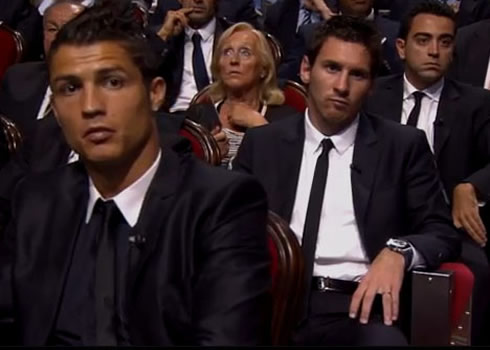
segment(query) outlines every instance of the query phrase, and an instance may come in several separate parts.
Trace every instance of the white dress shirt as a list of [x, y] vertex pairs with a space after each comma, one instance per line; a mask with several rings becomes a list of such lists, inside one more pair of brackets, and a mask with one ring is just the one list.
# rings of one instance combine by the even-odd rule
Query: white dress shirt
[[50, 103], [51, 98], [52, 94], [52, 91], [48, 85], [45, 94], [36, 119], [39, 120], [44, 118], [47, 110]]
[[[441, 93], [444, 85], [444, 80], [443, 78], [436, 83], [426, 89], [420, 91], [425, 94], [421, 102], [421, 108], [417, 124], [417, 128], [423, 130], [425, 133], [432, 152], [434, 152], [434, 123], [436, 119]], [[410, 83], [405, 75], [404, 76], [403, 105], [402, 111], [401, 123], [406, 124], [411, 111], [415, 105], [415, 99], [413, 95], [414, 92], [419, 91]]]
[[[192, 36], [197, 31], [189, 27], [185, 27], [184, 60], [182, 82], [178, 96], [175, 102], [170, 108], [170, 112], [173, 112], [181, 110], [187, 110], [194, 95], [198, 92], [194, 76], [192, 60], [194, 46], [192, 40]], [[211, 82], [212, 78], [211, 71], [211, 64], [213, 55], [214, 37], [216, 26], [216, 19], [214, 18], [205, 26], [197, 30], [201, 36], [201, 46], [206, 66], [208, 76]]]
[[89, 178], [89, 198], [88, 202], [85, 222], [89, 223], [96, 201], [100, 198], [104, 201], [113, 200], [130, 227], [134, 227], [138, 220], [145, 196], [156, 173], [161, 159], [161, 150], [160, 150], [156, 159], [149, 169], [137, 180], [121, 192], [112, 198], [103, 198], [102, 196], [96, 188], [91, 178]]
[[[368, 270], [369, 262], [362, 244], [354, 212], [351, 182], [351, 165], [359, 117], [349, 127], [340, 133], [330, 137], [334, 147], [329, 154], [329, 166], [318, 235], [313, 273], [314, 276], [327, 276], [334, 278], [348, 280], [356, 280], [363, 276]], [[316, 163], [321, 151], [321, 143], [326, 137], [314, 127], [310, 120], [308, 109], [305, 118], [305, 140], [295, 200], [290, 226], [301, 243], [302, 239], [310, 192], [313, 180]]]
[[486, 76], [484, 84], [484, 88], [488, 90], [490, 90], [490, 56], [489, 59], [489, 63], [488, 63]]

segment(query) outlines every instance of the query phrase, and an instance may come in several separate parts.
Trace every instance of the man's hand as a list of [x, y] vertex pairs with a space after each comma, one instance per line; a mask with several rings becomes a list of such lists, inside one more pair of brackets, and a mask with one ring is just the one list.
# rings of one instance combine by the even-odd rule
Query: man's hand
[[313, 9], [315, 11], [319, 12], [324, 20], [329, 20], [331, 17], [336, 15], [327, 5], [324, 0], [306, 0], [305, 3], [305, 7]]
[[359, 318], [361, 323], [368, 324], [369, 317], [374, 299], [377, 294], [381, 294], [383, 307], [384, 323], [389, 326], [398, 319], [399, 309], [399, 296], [405, 269], [405, 260], [403, 255], [392, 251], [385, 247], [378, 255], [373, 262], [368, 272], [363, 278], [352, 297], [349, 314], [351, 318], [356, 318], [362, 303], [362, 307]]
[[229, 143], [228, 139], [226, 135], [219, 125], [211, 131], [211, 133], [217, 142], [220, 150], [221, 159], [222, 159], [228, 154], [229, 150]]
[[453, 195], [452, 216], [455, 227], [462, 228], [482, 247], [486, 245], [487, 241], [487, 233], [484, 225], [480, 217], [477, 196], [473, 185], [469, 183], [463, 183], [456, 186], [453, 191]]
[[268, 123], [267, 121], [261, 114], [254, 110], [248, 105], [244, 103], [239, 102], [237, 103], [233, 102], [228, 104], [228, 114], [229, 122], [234, 125], [245, 128], [249, 128], [258, 126], [263, 125]]
[[172, 37], [179, 35], [188, 24], [188, 20], [187, 15], [194, 9], [190, 8], [184, 8], [174, 11], [168, 11], [165, 17], [164, 23], [160, 29], [157, 34], [161, 39], [165, 41]]

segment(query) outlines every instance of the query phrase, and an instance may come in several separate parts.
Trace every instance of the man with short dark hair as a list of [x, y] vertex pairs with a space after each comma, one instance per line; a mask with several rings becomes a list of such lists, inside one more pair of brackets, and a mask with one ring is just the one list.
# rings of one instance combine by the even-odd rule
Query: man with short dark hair
[[50, 82], [54, 112], [68, 143], [80, 156], [81, 160], [49, 172], [27, 175], [18, 186], [14, 197], [12, 222], [0, 245], [0, 330], [12, 323], [18, 333], [2, 334], [2, 343], [9, 334], [16, 344], [35, 346], [56, 345], [158, 345], [260, 345], [267, 341], [270, 325], [270, 278], [266, 231], [267, 204], [263, 190], [254, 179], [209, 166], [187, 153], [176, 153], [159, 135], [155, 114], [163, 101], [165, 82], [157, 73], [157, 61], [130, 9], [106, 4], [91, 8], [63, 27], [52, 45], [48, 59]]
[[270, 209], [286, 219], [302, 244], [305, 260], [305, 278], [306, 294], [303, 318], [293, 339], [295, 345], [406, 345], [407, 341], [399, 326], [399, 317], [407, 305], [401, 297], [405, 272], [417, 267], [436, 268], [443, 262], [458, 257], [460, 240], [450, 221], [449, 211], [442, 194], [430, 150], [423, 132], [359, 112], [371, 88], [380, 64], [380, 38], [375, 28], [367, 20], [343, 16], [336, 16], [316, 28], [311, 42], [301, 65], [301, 77], [308, 89], [308, 107], [305, 113], [277, 123], [247, 131], [233, 165], [234, 169], [255, 175], [267, 191]]
[[403, 21], [397, 43], [399, 54], [405, 62], [405, 73], [379, 79], [372, 95], [368, 98], [367, 111], [397, 122], [413, 126], [424, 131], [435, 157], [447, 200], [451, 205], [454, 225], [463, 232], [465, 238], [463, 246], [462, 259], [471, 269], [475, 275], [473, 322], [472, 326], [473, 344], [480, 344], [479, 339], [487, 333], [482, 322], [482, 314], [488, 304], [488, 295], [490, 279], [490, 272], [483, 249], [487, 244], [487, 233], [489, 218], [484, 215], [485, 204], [490, 198], [490, 94], [482, 88], [473, 87], [445, 77], [453, 57], [455, 33], [456, 33], [455, 14], [450, 7], [435, 0], [427, 0], [413, 8], [407, 18]]

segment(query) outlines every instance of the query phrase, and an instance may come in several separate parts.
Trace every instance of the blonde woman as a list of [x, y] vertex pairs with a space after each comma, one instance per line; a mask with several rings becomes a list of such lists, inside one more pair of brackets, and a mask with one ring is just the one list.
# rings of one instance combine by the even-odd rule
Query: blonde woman
[[293, 108], [283, 105], [284, 96], [277, 84], [275, 64], [271, 50], [264, 35], [247, 23], [240, 22], [227, 29], [220, 38], [217, 44], [211, 67], [213, 76], [215, 80], [208, 92], [212, 102], [191, 106], [187, 112], [187, 116], [212, 130], [216, 138], [222, 146], [222, 151], [229, 147], [222, 160], [222, 165], [227, 167], [230, 161], [236, 153], [246, 129], [266, 124], [283, 118], [295, 112]]

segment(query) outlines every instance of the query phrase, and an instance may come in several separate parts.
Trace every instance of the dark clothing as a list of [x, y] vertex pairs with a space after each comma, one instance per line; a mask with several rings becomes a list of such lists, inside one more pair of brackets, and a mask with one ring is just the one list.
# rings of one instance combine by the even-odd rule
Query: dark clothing
[[[253, 0], [219, 0], [217, 3], [217, 16], [224, 18], [233, 23], [242, 22], [247, 22], [251, 24], [255, 27], [259, 27], [259, 17], [257, 11], [256, 13]], [[166, 14], [169, 10], [176, 10], [181, 8], [180, 3], [176, 0], [159, 0], [155, 13], [150, 16], [149, 21], [149, 25], [152, 27], [160, 27], [163, 25]]]
[[490, 59], [490, 42], [488, 39], [490, 35], [490, 18], [467, 26], [458, 30], [456, 37], [456, 43], [454, 57], [450, 72], [451, 77], [462, 82], [470, 84], [479, 87], [484, 87], [488, 67]]
[[[163, 108], [163, 110], [168, 111], [170, 107], [174, 104], [180, 92], [183, 77], [184, 59], [185, 31], [184, 31], [177, 36], [171, 38], [167, 41], [163, 41], [155, 32], [149, 32], [148, 37], [150, 44], [155, 52], [159, 54], [161, 58], [161, 76], [164, 77], [167, 85], [165, 101]], [[213, 45], [216, 46], [220, 36], [232, 23], [222, 18], [217, 18]]]
[[[463, 182], [469, 182], [473, 184], [483, 200], [490, 200], [490, 145], [490, 93], [483, 89], [470, 86], [447, 78], [442, 91], [435, 122], [434, 149], [437, 164], [445, 190], [450, 200], [452, 200], [452, 193], [455, 186]], [[398, 122], [401, 120], [403, 101], [403, 75], [395, 75], [389, 77], [381, 78], [376, 81], [374, 90], [366, 102], [365, 110], [369, 113]]]
[[[266, 223], [267, 207], [263, 188], [252, 178], [207, 165], [186, 153], [175, 153], [169, 148], [164, 148], [158, 169], [147, 193], [134, 231], [145, 239], [129, 248], [126, 312], [131, 345], [257, 345], [266, 343], [270, 326], [270, 302], [268, 292], [270, 287], [269, 256], [267, 248]], [[77, 162], [50, 172], [28, 176], [19, 184], [13, 205], [13, 221], [0, 246], [0, 323], [2, 331], [13, 322], [19, 331], [17, 343], [30, 346], [46, 345], [56, 320], [56, 313], [64, 295], [63, 283], [67, 277], [77, 235], [85, 216], [88, 198], [88, 177], [81, 163]]]
[[[421, 255], [429, 269], [437, 268], [442, 262], [456, 258], [460, 251], [460, 237], [451, 224], [449, 210], [444, 200], [430, 150], [424, 134], [420, 131], [367, 115], [361, 114], [355, 141], [351, 169], [351, 179], [354, 213], [362, 244], [368, 258], [371, 263], [385, 246], [385, 242], [394, 235], [410, 242]], [[233, 169], [252, 174], [258, 178], [267, 192], [270, 209], [290, 222], [297, 189], [305, 139], [304, 115], [297, 115], [281, 122], [248, 130], [233, 164]], [[379, 319], [366, 327], [360, 326], [358, 322], [348, 319], [348, 300], [350, 295], [344, 296], [342, 302], [311, 292], [305, 296], [310, 299], [310, 310], [306, 318], [300, 324], [293, 342], [298, 345], [326, 344], [345, 345], [406, 345], [406, 340], [398, 329], [383, 326]]]

